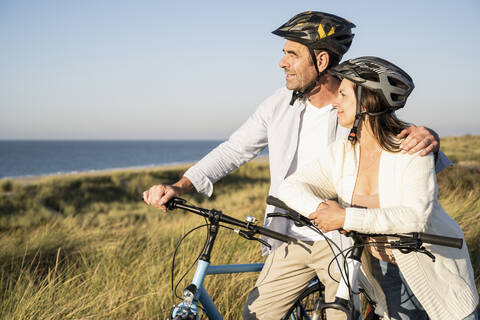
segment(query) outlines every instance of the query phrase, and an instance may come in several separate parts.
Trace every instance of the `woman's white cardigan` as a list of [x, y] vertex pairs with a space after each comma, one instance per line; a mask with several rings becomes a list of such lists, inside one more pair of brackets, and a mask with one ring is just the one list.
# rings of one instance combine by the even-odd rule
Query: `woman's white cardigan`
[[[362, 209], [350, 207], [356, 179], [360, 152], [358, 142], [355, 147], [347, 139], [337, 141], [330, 145], [328, 154], [305, 168], [299, 170], [284, 181], [280, 187], [278, 196], [289, 206], [306, 216], [315, 211], [319, 203], [327, 199], [337, 198], [341, 206], [347, 208], [344, 229], [368, 233], [393, 233], [422, 232], [452, 237], [463, 238], [463, 232], [456, 222], [444, 211], [437, 199], [438, 189], [432, 153], [426, 157], [382, 151], [380, 162], [378, 183], [380, 209]], [[396, 261], [409, 286], [428, 314], [431, 319], [453, 320], [462, 319], [473, 312], [478, 302], [478, 293], [475, 286], [473, 270], [466, 245], [459, 249], [425, 244], [426, 248], [434, 254], [436, 262], [424, 254], [414, 252], [406, 254], [393, 250]], [[368, 284], [381, 308], [382, 313], [386, 312], [385, 298], [378, 285], [371, 276], [365, 275], [370, 280]]]

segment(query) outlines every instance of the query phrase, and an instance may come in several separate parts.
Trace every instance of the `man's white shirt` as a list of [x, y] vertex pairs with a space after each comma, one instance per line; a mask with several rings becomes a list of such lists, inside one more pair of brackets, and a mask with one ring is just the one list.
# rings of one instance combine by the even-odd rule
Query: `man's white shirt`
[[[297, 150], [288, 173], [289, 175], [318, 158], [326, 154], [328, 146], [329, 114], [333, 106], [329, 105], [319, 108], [306, 101], [306, 107], [301, 117]], [[324, 240], [324, 238], [316, 232], [307, 227], [298, 227], [292, 222], [287, 233], [293, 237], [305, 241], [313, 241]], [[327, 232], [326, 236], [330, 236]]]

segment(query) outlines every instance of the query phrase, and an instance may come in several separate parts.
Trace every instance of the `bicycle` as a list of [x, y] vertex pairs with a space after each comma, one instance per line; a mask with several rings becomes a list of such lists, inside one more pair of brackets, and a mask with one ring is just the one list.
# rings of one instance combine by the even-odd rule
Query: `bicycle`
[[[361, 263], [360, 259], [364, 247], [373, 244], [365, 241], [366, 237], [387, 236], [399, 238], [399, 241], [388, 241], [382, 244], [388, 244], [390, 248], [399, 250], [404, 253], [415, 251], [425, 253], [434, 260], [433, 255], [423, 247], [423, 243], [428, 243], [460, 248], [463, 244], [463, 239], [459, 239], [422, 233], [380, 235], [364, 234], [350, 232], [345, 235], [352, 237], [354, 243], [352, 247], [337, 254], [332, 261], [336, 261], [343, 271], [336, 297], [335, 302], [325, 302], [323, 291], [324, 287], [318, 279], [313, 279], [281, 320], [298, 320], [303, 319], [326, 320], [326, 310], [330, 308], [343, 311], [347, 316], [347, 320], [361, 320], [359, 293], [365, 291], [358, 289], [358, 279]], [[249, 272], [259, 272], [263, 268], [263, 263], [249, 264], [223, 265], [210, 266], [210, 257], [216, 237], [220, 227], [224, 227], [220, 222], [243, 228], [233, 230], [239, 235], [249, 240], [256, 240], [269, 247], [267, 242], [254, 236], [259, 234], [289, 243], [297, 242], [297, 240], [288, 236], [256, 225], [256, 219], [252, 217], [246, 217], [246, 222], [241, 221], [224, 214], [220, 211], [213, 209], [206, 209], [187, 204], [186, 200], [179, 198], [173, 198], [167, 204], [168, 210], [182, 209], [202, 216], [209, 220], [207, 240], [201, 255], [197, 262], [197, 267], [191, 284], [186, 287], [183, 292], [183, 301], [173, 307], [168, 318], [173, 320], [188, 319], [199, 319], [199, 301], [202, 306], [200, 307], [209, 319], [215, 320], [223, 318], [203, 285], [204, 277], [211, 274], [225, 274]], [[288, 207], [279, 199], [269, 196], [267, 199], [267, 203], [286, 210], [286, 213], [269, 213], [268, 217], [281, 217], [293, 220], [297, 225], [311, 228], [322, 234], [320, 230], [306, 217]], [[365, 320], [379, 319], [374, 311], [375, 303], [367, 296], [370, 308]], [[345, 259], [342, 267], [336, 258], [341, 255]], [[381, 244], [377, 241], [375, 245]]]
[[[285, 235], [256, 225], [256, 218], [248, 216], [245, 222], [229, 216], [218, 210], [202, 208], [187, 204], [186, 200], [179, 198], [173, 198], [166, 205], [168, 210], [181, 209], [197, 214], [204, 217], [208, 220], [207, 226], [208, 232], [206, 243], [199, 258], [197, 260], [197, 267], [191, 283], [183, 291], [183, 301], [173, 307], [169, 314], [169, 319], [179, 320], [180, 319], [199, 319], [199, 307], [206, 314], [209, 319], [216, 320], [224, 319], [207, 291], [202, 285], [206, 275], [254, 272], [260, 272], [263, 267], [263, 263], [223, 265], [210, 265], [210, 259], [216, 237], [220, 227], [226, 227], [222, 223], [235, 226], [240, 228], [234, 230], [238, 235], [248, 240], [253, 240], [258, 241], [269, 247], [268, 243], [262, 239], [255, 237], [256, 233], [262, 235], [284, 242], [296, 242], [297, 240]], [[314, 297], [322, 292], [323, 286], [318, 279], [313, 279], [283, 319], [289, 319], [293, 320], [308, 319], [307, 315], [309, 310], [313, 309]], [[197, 303], [200, 302], [201, 308]], [[308, 301], [309, 305], [305, 305]]]

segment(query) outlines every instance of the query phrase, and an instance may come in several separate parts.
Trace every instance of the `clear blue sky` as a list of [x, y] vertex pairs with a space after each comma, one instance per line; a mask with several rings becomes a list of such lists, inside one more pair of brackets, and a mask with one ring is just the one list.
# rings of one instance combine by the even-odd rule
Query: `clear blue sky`
[[480, 91], [476, 75], [480, 75], [480, 4], [479, 0], [437, 1], [211, 1], [129, 1], [115, 0], [93, 1], [46, 0], [42, 1], [0, 0], [0, 139], [224, 139], [252, 113], [260, 102], [284, 84], [284, 74], [277, 64], [281, 57], [284, 40], [270, 33], [296, 13], [308, 10], [325, 11], [345, 17], [357, 25], [351, 49], [345, 58], [374, 55], [388, 59], [405, 69], [414, 79], [416, 87], [404, 110], [398, 112], [399, 118], [434, 128], [442, 136], [480, 133]]

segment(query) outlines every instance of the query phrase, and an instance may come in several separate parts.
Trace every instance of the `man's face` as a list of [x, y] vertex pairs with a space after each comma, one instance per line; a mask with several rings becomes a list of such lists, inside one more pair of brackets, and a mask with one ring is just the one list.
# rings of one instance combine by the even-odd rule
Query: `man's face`
[[317, 72], [314, 65], [309, 51], [307, 47], [297, 42], [287, 40], [283, 49], [284, 55], [279, 64], [280, 67], [283, 68], [286, 74], [286, 87], [291, 90], [303, 91], [317, 78]]

